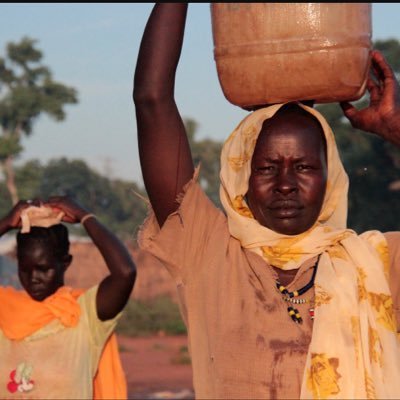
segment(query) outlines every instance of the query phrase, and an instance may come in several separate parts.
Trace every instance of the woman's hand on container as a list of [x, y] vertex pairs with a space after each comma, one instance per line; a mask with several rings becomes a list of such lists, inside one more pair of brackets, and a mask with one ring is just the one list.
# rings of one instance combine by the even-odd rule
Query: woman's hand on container
[[395, 144], [400, 147], [400, 86], [392, 69], [383, 56], [379, 51], [373, 50], [371, 54], [371, 74], [368, 78], [367, 82], [367, 86], [370, 96], [370, 101], [368, 106], [364, 109], [358, 110], [348, 102], [342, 102], [340, 104], [345, 115], [349, 120], [352, 126], [355, 128], [374, 133]]

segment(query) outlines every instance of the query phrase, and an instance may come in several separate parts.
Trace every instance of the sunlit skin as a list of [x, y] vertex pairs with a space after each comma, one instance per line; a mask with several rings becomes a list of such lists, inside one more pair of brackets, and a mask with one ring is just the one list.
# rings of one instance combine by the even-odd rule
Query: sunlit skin
[[20, 281], [23, 287], [33, 300], [42, 301], [57, 291], [57, 289], [64, 285], [64, 273], [71, 260], [71, 256], [65, 256], [65, 260], [58, 259], [49, 251], [44, 243], [32, 241], [31, 244], [18, 254], [18, 272]]
[[247, 198], [248, 204], [256, 220], [262, 225], [281, 234], [292, 235], [303, 233], [314, 225], [318, 217], [323, 203], [326, 186], [327, 172], [327, 166], [325, 144], [322, 129], [317, 122], [296, 113], [292, 113], [281, 116], [276, 116], [264, 123], [256, 144], [251, 163], [251, 173]]

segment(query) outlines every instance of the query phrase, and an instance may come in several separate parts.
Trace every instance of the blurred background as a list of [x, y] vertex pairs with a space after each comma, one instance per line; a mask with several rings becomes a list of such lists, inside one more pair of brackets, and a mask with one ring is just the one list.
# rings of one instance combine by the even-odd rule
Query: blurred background
[[[135, 240], [136, 233], [146, 214], [147, 206], [140, 196], [146, 196], [141, 175], [136, 140], [136, 125], [132, 94], [133, 75], [142, 33], [153, 3], [1, 3], [0, 10], [0, 217], [6, 214], [16, 200], [70, 194], [93, 212], [128, 245], [139, 267], [138, 280], [125, 316], [119, 327], [124, 364], [129, 375], [131, 397], [147, 396], [152, 390], [152, 397], [165, 398], [169, 396], [188, 398], [192, 397], [190, 364], [185, 333], [176, 303], [175, 288], [166, 272], [156, 261], [137, 251]], [[196, 3], [189, 6], [184, 45], [177, 75], [176, 98], [188, 130], [195, 163], [202, 162], [202, 185], [214, 202], [219, 207], [218, 191], [219, 155], [222, 143], [247, 112], [230, 104], [224, 97], [219, 84], [214, 60], [209, 3]], [[345, 166], [350, 178], [349, 212], [348, 225], [359, 233], [372, 228], [387, 231], [400, 229], [400, 150], [372, 135], [356, 131], [350, 127], [336, 103], [318, 106], [335, 132]], [[400, 3], [372, 3], [373, 46], [382, 51], [396, 72], [400, 74]], [[68, 283], [87, 288], [106, 274], [106, 268], [80, 226], [72, 228], [75, 266], [69, 270]], [[0, 240], [0, 283], [17, 286], [13, 234]], [[155, 336], [157, 341], [132, 344], [127, 338], [149, 338]], [[150, 365], [147, 377], [140, 375], [147, 360]], [[366, 96], [356, 103], [360, 108], [368, 100]], [[176, 342], [166, 342], [176, 335], [181, 338]], [[162, 373], [155, 367], [163, 360]], [[147, 345], [150, 352], [142, 353]]]
[[[132, 191], [144, 194], [136, 141], [136, 122], [131, 93], [134, 70], [142, 33], [153, 3], [92, 4], [78, 3], [1, 3], [0, 8], [0, 121], [0, 163], [4, 180], [0, 187], [0, 216], [4, 213], [17, 198], [47, 197], [52, 194], [74, 194], [78, 200], [103, 217], [104, 221], [127, 238], [133, 238], [145, 214], [145, 205]], [[190, 130], [195, 160], [203, 160], [203, 185], [218, 205], [218, 176], [220, 144], [247, 113], [226, 101], [219, 84], [214, 60], [209, 2], [189, 5], [184, 45], [177, 75], [176, 92], [177, 102]], [[359, 231], [372, 228], [387, 230], [398, 229], [398, 219], [380, 210], [379, 204], [399, 210], [398, 151], [370, 136], [352, 132], [335, 104], [320, 108], [334, 128], [351, 181], [349, 226]], [[398, 20], [400, 3], [372, 3], [373, 45], [382, 50], [395, 70], [400, 70], [400, 53]], [[373, 209], [366, 204], [376, 204]]]

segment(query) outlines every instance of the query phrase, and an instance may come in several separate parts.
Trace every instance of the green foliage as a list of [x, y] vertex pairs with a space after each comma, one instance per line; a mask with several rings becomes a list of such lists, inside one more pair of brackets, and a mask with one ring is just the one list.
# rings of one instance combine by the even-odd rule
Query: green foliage
[[181, 346], [179, 350], [178, 354], [174, 355], [171, 359], [171, 363], [175, 365], [190, 365], [191, 363], [191, 358], [187, 346]]
[[65, 113], [63, 105], [67, 103], [76, 103], [76, 93], [75, 89], [66, 87], [62, 84], [55, 82], [48, 78], [43, 82], [40, 92], [40, 102], [42, 106], [42, 111], [45, 112], [59, 122], [65, 118]]
[[[19, 190], [20, 195], [21, 199], [45, 198], [40, 194], [39, 188], [45, 168], [39, 160], [31, 160], [26, 163], [20, 167], [16, 168], [16, 183]], [[10, 199], [9, 207], [11, 207], [11, 201]]]
[[109, 217], [109, 226], [114, 227], [115, 231], [120, 232], [121, 237], [130, 238], [136, 238], [137, 233], [139, 228], [143, 222], [148, 212], [148, 203], [143, 201], [143, 197], [146, 198], [146, 194], [144, 189], [139, 187], [135, 182], [128, 182], [121, 180], [110, 181], [112, 190], [118, 201], [111, 206], [112, 213]]
[[0, 161], [3, 161], [7, 159], [7, 157], [12, 156], [14, 157], [18, 155], [23, 149], [19, 142], [18, 138], [14, 136], [0, 136]]
[[141, 200], [134, 195], [133, 191], [141, 192], [136, 184], [120, 181], [112, 181], [89, 168], [82, 160], [74, 160], [70, 161], [65, 158], [50, 161], [47, 166], [42, 175], [40, 184], [38, 188], [38, 193], [45, 198], [52, 196], [63, 195], [74, 197], [78, 202], [86, 207], [101, 218], [102, 222], [106, 224], [110, 229], [117, 231], [124, 237], [131, 237], [135, 234], [135, 229], [140, 225], [144, 218], [146, 211], [146, 207], [142, 200]]
[[386, 59], [393, 69], [395, 71], [400, 72], [400, 42], [394, 38], [390, 38], [392, 39], [380, 40], [375, 41], [373, 47], [383, 53]]
[[134, 337], [139, 336], [147, 336], [157, 334], [162, 332], [168, 335], [177, 335], [186, 333], [186, 328], [180, 316], [179, 308], [168, 296], [162, 296], [147, 302], [142, 302], [130, 299], [117, 326], [116, 332], [121, 334]]
[[[41, 64], [42, 52], [36, 48], [36, 41], [25, 36], [18, 43], [10, 42], [6, 48], [6, 56], [0, 58], [0, 125], [1, 129], [0, 144], [0, 163], [4, 164], [6, 160], [10, 161], [23, 150], [20, 141], [22, 134], [29, 135], [33, 133], [33, 124], [40, 115], [44, 113], [58, 121], [65, 119], [65, 105], [77, 103], [77, 93], [75, 89], [64, 85], [53, 80], [52, 75], [48, 67]], [[6, 178], [10, 187], [15, 188], [12, 171], [8, 171]], [[16, 189], [12, 199], [13, 203], [17, 202]], [[12, 163], [8, 165], [12, 170]]]
[[5, 184], [2, 182], [0, 182], [0, 217], [7, 215], [11, 208], [11, 200], [10, 195], [7, 189]]
[[[326, 104], [315, 107], [324, 115], [334, 132], [344, 166], [349, 176], [350, 185], [349, 194], [348, 226], [358, 232], [373, 229], [377, 229], [383, 231], [400, 230], [400, 192], [398, 188], [400, 173], [400, 149], [375, 135], [354, 129], [343, 115], [342, 111], [338, 104]], [[383, 53], [395, 72], [400, 72], [400, 43], [396, 38], [383, 41], [376, 41], [373, 46]], [[364, 108], [368, 103], [368, 95], [366, 95], [354, 104], [358, 109]]]
[[19, 44], [17, 43], [9, 43], [7, 46], [7, 50], [10, 60], [14, 62], [22, 67], [26, 64], [27, 61], [34, 62], [38, 62], [42, 57], [42, 52], [34, 47], [35, 41], [29, 38], [24, 37]]
[[219, 187], [220, 157], [223, 143], [209, 138], [197, 141], [195, 137], [198, 125], [196, 121], [190, 118], [186, 118], [184, 121], [189, 140], [189, 143], [191, 148], [194, 165], [197, 166], [200, 162], [201, 166], [200, 183], [207, 194], [214, 203], [219, 207], [221, 206], [219, 196]]
[[64, 105], [77, 103], [77, 94], [75, 89], [54, 81], [48, 67], [40, 64], [42, 53], [35, 47], [36, 41], [25, 36], [20, 42], [7, 44], [7, 56], [0, 59], [0, 92], [2, 96], [0, 103], [0, 124], [4, 132], [17, 135], [19, 137], [22, 133], [31, 134], [33, 121], [42, 113], [46, 113], [57, 120], [61, 120], [65, 118]]
[[[400, 191], [392, 189], [400, 174], [400, 150], [394, 146], [375, 135], [357, 130], [351, 127], [343, 115], [338, 104], [328, 104], [315, 107], [324, 115], [334, 132], [343, 164], [349, 177], [349, 194], [348, 227], [353, 229], [360, 233], [366, 230], [377, 229], [383, 231], [400, 230]], [[364, 99], [360, 103], [365, 103]], [[359, 103], [358, 107], [363, 107]]]
[[[122, 239], [133, 239], [138, 228], [145, 218], [147, 211], [147, 204], [133, 192], [145, 197], [143, 189], [133, 182], [128, 182], [120, 180], [112, 180], [101, 175], [92, 169], [82, 160], [69, 160], [64, 158], [50, 160], [46, 165], [37, 160], [32, 160], [16, 169], [16, 181], [22, 199], [40, 198], [44, 200], [52, 196], [67, 195], [72, 197], [89, 210], [97, 215], [104, 224], [116, 233]], [[0, 216], [5, 215], [12, 207], [11, 199], [7, 192], [4, 182], [0, 182]], [[84, 234], [83, 228], [78, 225], [76, 228], [71, 227], [73, 234]]]

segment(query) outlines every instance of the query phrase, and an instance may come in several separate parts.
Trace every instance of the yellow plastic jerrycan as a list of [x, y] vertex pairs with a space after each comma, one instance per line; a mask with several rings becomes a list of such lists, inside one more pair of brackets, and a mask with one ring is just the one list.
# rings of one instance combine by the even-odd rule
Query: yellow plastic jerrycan
[[224, 94], [228, 101], [240, 107], [247, 108], [260, 105], [299, 100], [313, 100], [318, 103], [345, 101], [352, 101], [360, 98], [365, 91], [370, 61], [371, 39], [371, 3], [211, 3], [211, 17], [214, 46], [214, 54], [219, 80]]

